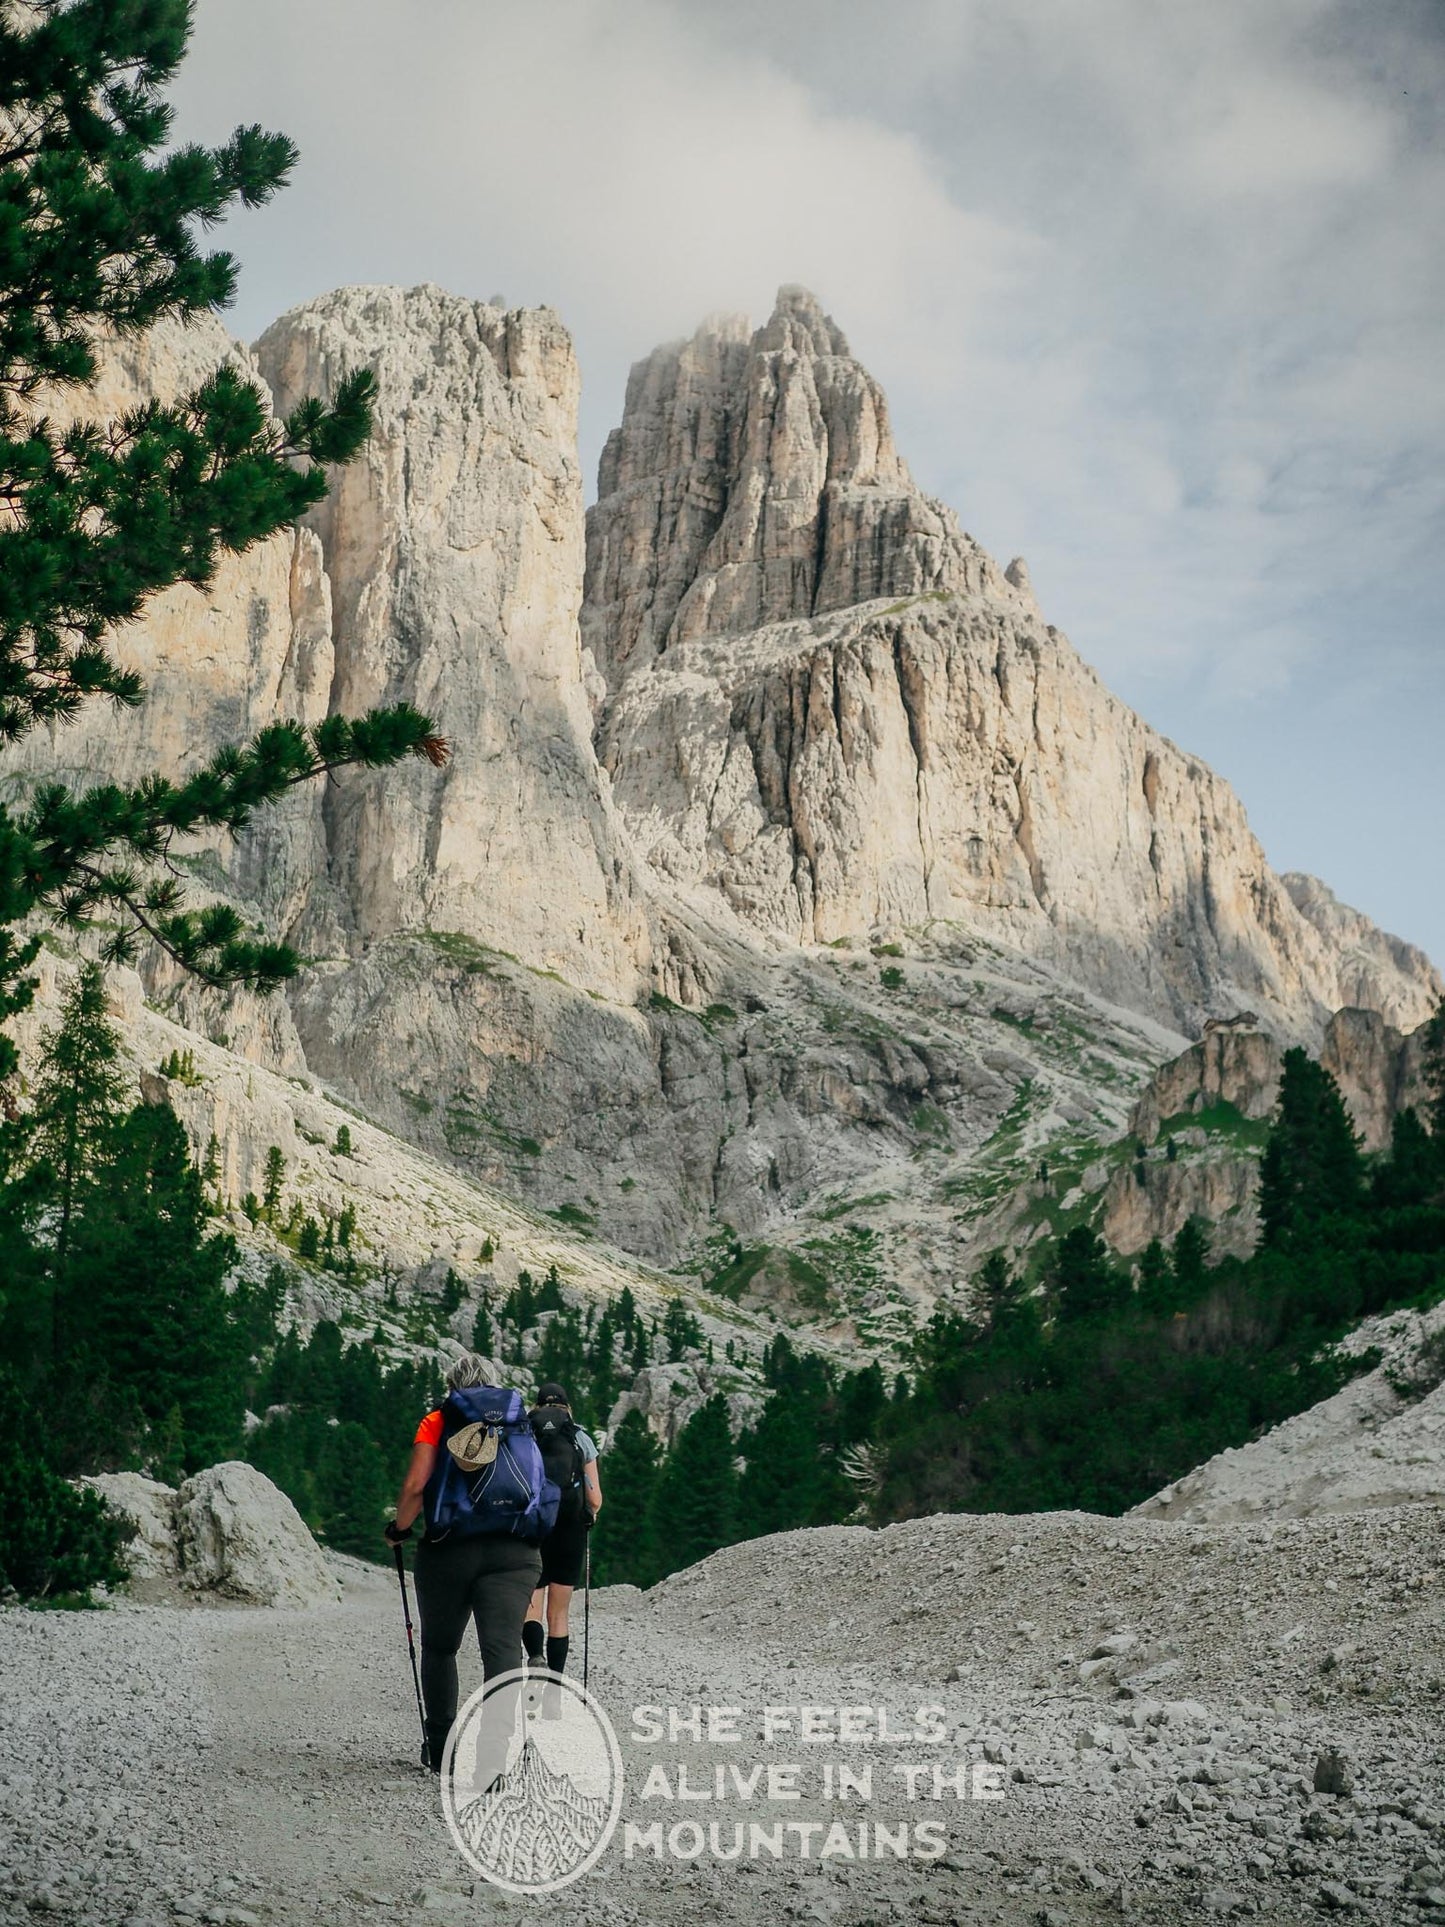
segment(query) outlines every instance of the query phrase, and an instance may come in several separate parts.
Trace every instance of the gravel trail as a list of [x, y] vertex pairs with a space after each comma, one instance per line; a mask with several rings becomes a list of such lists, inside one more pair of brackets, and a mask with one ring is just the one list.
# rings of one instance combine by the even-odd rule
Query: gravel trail
[[[1366, 1922], [1445, 1921], [1445, 1636], [1445, 1508], [1416, 1505], [1345, 1516], [1205, 1527], [1069, 1513], [918, 1520], [880, 1533], [841, 1527], [736, 1546], [645, 1594], [619, 1587], [593, 1595], [591, 1684], [620, 1729], [627, 1780], [623, 1822], [776, 1819], [745, 1806], [642, 1798], [649, 1767], [707, 1784], [717, 1762], [800, 1761], [813, 1792], [822, 1758], [876, 1766], [873, 1802], [825, 1809], [812, 1795], [784, 1817], [943, 1823], [942, 1860], [828, 1857], [684, 1862], [625, 1855], [621, 1830], [596, 1872], [544, 1902], [515, 1900], [475, 1878], [451, 1845], [432, 1780], [417, 1768], [415, 1718], [396, 1588], [389, 1575], [343, 1560], [344, 1603], [312, 1612], [122, 1603], [96, 1614], [0, 1612], [0, 1922], [143, 1926], [518, 1920], [544, 1906], [561, 1923], [817, 1920], [858, 1927], [877, 1921], [1044, 1923], [1246, 1917], [1285, 1924], [1341, 1913]], [[837, 1748], [759, 1734], [764, 1706], [880, 1707], [905, 1728], [920, 1705], [944, 1707], [947, 1745]], [[742, 1744], [644, 1743], [632, 1736], [634, 1706], [739, 1706]], [[906, 1799], [901, 1761], [994, 1767], [1002, 1798], [928, 1797]], [[463, 1693], [479, 1682], [475, 1652], [463, 1656]]]

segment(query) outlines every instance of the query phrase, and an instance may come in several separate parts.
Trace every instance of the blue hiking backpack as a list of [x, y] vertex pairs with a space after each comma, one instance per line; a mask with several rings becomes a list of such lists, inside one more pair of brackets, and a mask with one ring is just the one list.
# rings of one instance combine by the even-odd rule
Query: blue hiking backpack
[[450, 1392], [442, 1404], [443, 1429], [435, 1466], [422, 1496], [428, 1541], [501, 1533], [538, 1543], [554, 1525], [561, 1496], [558, 1486], [548, 1478], [521, 1393], [493, 1385]]

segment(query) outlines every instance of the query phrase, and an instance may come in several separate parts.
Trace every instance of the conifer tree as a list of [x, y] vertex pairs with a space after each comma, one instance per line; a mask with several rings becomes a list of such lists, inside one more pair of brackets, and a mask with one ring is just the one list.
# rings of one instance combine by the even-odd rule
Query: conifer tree
[[484, 1296], [479, 1302], [474, 1321], [471, 1342], [472, 1349], [485, 1357], [492, 1358], [496, 1340], [487, 1300]]
[[1430, 1201], [1445, 1173], [1436, 1143], [1422, 1123], [1416, 1110], [1411, 1106], [1393, 1118], [1389, 1156], [1373, 1172], [1372, 1191], [1375, 1201], [1384, 1208], [1421, 1206]]
[[531, 1273], [526, 1268], [519, 1270], [516, 1282], [504, 1301], [500, 1315], [518, 1336], [530, 1329], [535, 1322], [538, 1310], [537, 1295]]
[[[166, 315], [184, 319], [228, 304], [237, 272], [229, 253], [200, 251], [194, 235], [238, 206], [259, 207], [284, 183], [298, 157], [286, 137], [249, 125], [220, 147], [168, 146], [172, 112], [162, 97], [187, 47], [192, 0], [33, 0], [0, 12], [0, 484], [6, 507], [0, 542], [0, 747], [39, 726], [63, 723], [97, 696], [125, 709], [144, 699], [142, 679], [115, 654], [110, 638], [160, 591], [183, 583], [206, 589], [222, 556], [243, 551], [301, 515], [326, 493], [326, 465], [352, 459], [370, 431], [374, 378], [364, 370], [341, 381], [330, 405], [307, 398], [278, 424], [241, 370], [225, 364], [174, 404], [148, 403], [109, 423], [85, 420], [82, 391], [94, 381], [105, 336], [137, 337]], [[276, 722], [245, 746], [224, 748], [182, 781], [158, 773], [131, 785], [107, 783], [76, 793], [53, 781], [0, 808], [0, 1024], [33, 1000], [37, 913], [76, 929], [104, 928], [103, 956], [129, 962], [144, 938], [207, 982], [269, 989], [295, 972], [299, 960], [287, 946], [253, 938], [228, 905], [188, 910], [179, 874], [166, 862], [176, 838], [204, 828], [235, 832], [296, 783], [352, 763], [380, 767], [415, 753], [441, 763], [448, 751], [428, 720], [406, 705], [315, 725]], [[16, 1068], [15, 1045], [0, 1032], [0, 1079]]]
[[1334, 1079], [1323, 1066], [1298, 1047], [1285, 1051], [1276, 1111], [1261, 1165], [1260, 1212], [1264, 1246], [1278, 1246], [1316, 1232], [1327, 1218], [1353, 1212], [1360, 1199], [1363, 1177], [1360, 1143]]
[[585, 1363], [591, 1407], [599, 1423], [604, 1424], [621, 1387], [615, 1358], [616, 1336], [613, 1306], [605, 1306], [588, 1340]]
[[983, 1311], [990, 1323], [994, 1323], [1016, 1297], [1018, 1292], [1018, 1282], [1011, 1272], [1006, 1253], [1000, 1248], [988, 1254], [977, 1278], [977, 1286]]
[[60, 1024], [43, 1035], [41, 1055], [42, 1071], [28, 1116], [33, 1151], [49, 1168], [57, 1214], [51, 1266], [57, 1281], [65, 1276], [76, 1204], [82, 1188], [108, 1150], [110, 1129], [123, 1108], [124, 1081], [120, 1071], [120, 1035], [106, 1016], [104, 974], [97, 964], [84, 962], [62, 998]]
[[738, 1485], [738, 1520], [746, 1536], [753, 1537], [819, 1523], [820, 1481], [818, 1413], [804, 1400], [781, 1391], [769, 1399], [758, 1421], [742, 1444], [746, 1463]]
[[663, 1464], [651, 1509], [650, 1526], [662, 1576], [700, 1560], [736, 1538], [738, 1481], [726, 1399], [717, 1392], [687, 1421]]
[[1430, 1095], [1425, 1120], [1440, 1157], [1442, 1172], [1445, 1172], [1445, 999], [1443, 997], [1422, 1031], [1423, 1053], [1422, 1076]]
[[839, 1443], [846, 1446], [874, 1437], [887, 1405], [887, 1389], [881, 1367], [874, 1361], [854, 1373], [847, 1375], [840, 1386], [838, 1431]]
[[585, 1342], [579, 1316], [574, 1308], [553, 1314], [544, 1328], [534, 1372], [539, 1383], [551, 1380], [561, 1384], [572, 1398], [574, 1413], [595, 1417], [587, 1408], [583, 1383], [585, 1375]]
[[94, 1489], [76, 1487], [51, 1469], [36, 1441], [36, 1413], [5, 1367], [0, 1364], [0, 1592], [11, 1590], [26, 1598], [85, 1592], [97, 1584], [119, 1585], [125, 1577], [122, 1547], [134, 1534], [133, 1526], [106, 1507]]
[[1122, 1287], [1102, 1240], [1086, 1226], [1076, 1226], [1065, 1234], [1059, 1245], [1049, 1276], [1060, 1320], [1072, 1320], [1109, 1310], [1121, 1299]]
[[[238, 1251], [229, 1234], [209, 1232], [204, 1194], [183, 1128], [168, 1106], [140, 1104], [121, 1121], [76, 1221], [67, 1276], [56, 1300], [57, 1360], [71, 1411], [88, 1413], [90, 1423], [67, 1426], [67, 1445], [83, 1456], [60, 1468], [74, 1471], [98, 1469], [86, 1460], [109, 1429], [111, 1462], [124, 1463], [127, 1448], [164, 1428], [174, 1407], [180, 1416], [180, 1456], [188, 1472], [233, 1453], [239, 1441], [249, 1341], [244, 1306], [224, 1286]], [[134, 1420], [143, 1428], [138, 1442], [126, 1436]]]
[[662, 1335], [667, 1363], [681, 1362], [687, 1350], [701, 1345], [703, 1333], [698, 1320], [689, 1313], [683, 1300], [679, 1297], [669, 1298], [663, 1320]]
[[630, 1583], [647, 1586], [657, 1577], [651, 1527], [651, 1512], [663, 1450], [640, 1411], [628, 1411], [610, 1442], [601, 1471], [606, 1498], [592, 1535], [593, 1578], [600, 1584]]
[[1190, 1304], [1201, 1295], [1209, 1281], [1207, 1263], [1210, 1245], [1208, 1233], [1202, 1221], [1192, 1215], [1177, 1232], [1170, 1251], [1171, 1268], [1175, 1284], [1176, 1303]]
[[265, 1162], [263, 1179], [262, 1210], [269, 1223], [274, 1221], [280, 1204], [285, 1172], [285, 1158], [279, 1146], [271, 1145], [268, 1149]]
[[1150, 1241], [1141, 1255], [1138, 1285], [1138, 1302], [1140, 1309], [1146, 1312], [1159, 1313], [1173, 1310], [1175, 1304], [1173, 1267], [1161, 1241], [1156, 1237]]

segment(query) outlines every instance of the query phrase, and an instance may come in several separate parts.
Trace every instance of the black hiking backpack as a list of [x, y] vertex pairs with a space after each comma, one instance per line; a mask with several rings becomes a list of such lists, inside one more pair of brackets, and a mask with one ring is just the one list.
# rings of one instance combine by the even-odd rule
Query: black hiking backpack
[[559, 1487], [561, 1495], [557, 1516], [557, 1525], [576, 1523], [585, 1517], [586, 1503], [584, 1478], [586, 1461], [578, 1438], [578, 1427], [565, 1407], [550, 1404], [536, 1407], [530, 1415], [532, 1429], [540, 1450], [547, 1478]]

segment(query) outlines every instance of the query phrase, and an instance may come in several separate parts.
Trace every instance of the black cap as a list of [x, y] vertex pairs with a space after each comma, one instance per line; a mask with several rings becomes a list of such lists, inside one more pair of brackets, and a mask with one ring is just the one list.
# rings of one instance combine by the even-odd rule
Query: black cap
[[561, 1385], [548, 1381], [539, 1387], [536, 1400], [539, 1405], [551, 1404], [570, 1405], [567, 1393]]

